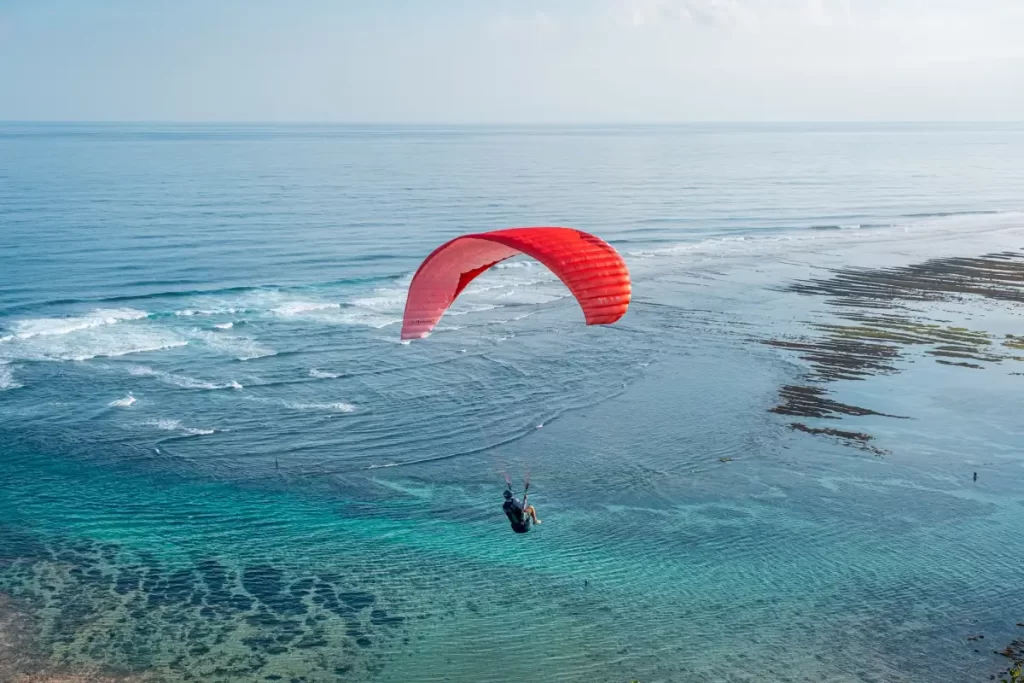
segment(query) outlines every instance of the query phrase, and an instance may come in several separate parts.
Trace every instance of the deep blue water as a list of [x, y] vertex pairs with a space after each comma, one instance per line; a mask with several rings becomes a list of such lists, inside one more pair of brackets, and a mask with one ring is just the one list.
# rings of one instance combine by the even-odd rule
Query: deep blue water
[[[1024, 616], [1023, 381], [1007, 363], [980, 372], [922, 362], [903, 363], [901, 373], [833, 386], [840, 397], [914, 419], [850, 418], [843, 428], [872, 429], [885, 457], [793, 431], [768, 410], [807, 367], [794, 356], [758, 342], [831, 316], [827, 303], [783, 291], [784, 284], [834, 267], [890, 265], [1024, 247], [1024, 127], [1011, 125], [729, 126], [597, 128], [472, 128], [2, 124], [0, 144], [0, 587], [34, 611], [44, 647], [60, 664], [155, 672], [169, 680], [448, 681], [795, 681], [984, 680], [1001, 664], [990, 652]], [[534, 262], [514, 260], [477, 279], [427, 340], [399, 344], [399, 322], [410, 275], [430, 250], [460, 233], [520, 225], [567, 225], [596, 233], [621, 251], [634, 277], [634, 303], [619, 325], [590, 328], [560, 282]], [[499, 508], [503, 474], [532, 477], [531, 498], [545, 524], [526, 536], [512, 535]], [[965, 304], [927, 311], [944, 320], [997, 334], [1022, 333], [1019, 307]], [[985, 632], [980, 654], [964, 637]]]

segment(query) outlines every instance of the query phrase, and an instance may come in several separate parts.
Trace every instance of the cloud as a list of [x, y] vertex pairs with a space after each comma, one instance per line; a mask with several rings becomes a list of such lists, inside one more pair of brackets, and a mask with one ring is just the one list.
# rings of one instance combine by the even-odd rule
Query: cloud
[[686, 12], [693, 21], [711, 26], [722, 26], [730, 28], [750, 29], [756, 27], [758, 20], [756, 13], [738, 0], [686, 0], [683, 4]]
[[706, 26], [739, 29], [753, 29], [757, 23], [757, 15], [742, 0], [624, 0], [618, 12], [621, 21], [636, 27], [680, 23], [689, 23]]
[[810, 25], [821, 27], [844, 26], [852, 26], [854, 22], [854, 14], [849, 0], [805, 0], [802, 15]]
[[559, 33], [559, 23], [549, 14], [540, 10], [524, 14], [501, 14], [493, 18], [487, 23], [486, 28], [491, 32], [505, 35], [524, 36], [549, 35]]
[[714, 0], [611, 0], [616, 24], [631, 30], [661, 30], [669, 33], [714, 28], [714, 34], [758, 34], [751, 45], [733, 44], [729, 49], [739, 57], [761, 49], [772, 63], [797, 62], [877, 63], [894, 61], [908, 65], [990, 59], [1024, 58], [1024, 0], [975, 0], [969, 3], [952, 0]]
[[731, 28], [759, 25], [798, 25], [817, 26], [858, 25], [862, 27], [917, 23], [952, 28], [963, 22], [972, 25], [983, 24], [994, 29], [1007, 20], [1017, 24], [1024, 19], [1024, 3], [1019, 0], [975, 0], [961, 3], [950, 0], [887, 0], [883, 2], [872, 0], [612, 0], [620, 25], [645, 26], [685, 23]]
[[241, 19], [217, 3], [188, 3], [173, 12], [153, 3], [117, 23], [84, 8], [56, 23], [40, 3], [23, 3], [17, 14], [0, 8], [9, 34], [0, 45], [0, 118], [500, 122], [876, 119], [1020, 119], [1024, 113], [1024, 0], [526, 0], [503, 0], [499, 3], [440, 3], [442, 10], [420, 11], [408, 3], [312, 3], [318, 11], [293, 12], [289, 3], [265, 3]]

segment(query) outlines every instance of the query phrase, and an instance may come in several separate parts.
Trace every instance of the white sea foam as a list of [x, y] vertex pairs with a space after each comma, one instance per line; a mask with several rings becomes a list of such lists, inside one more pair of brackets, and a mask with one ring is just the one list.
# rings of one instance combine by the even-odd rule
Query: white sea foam
[[491, 310], [499, 308], [499, 305], [491, 304], [481, 304], [475, 305], [463, 302], [456, 302], [451, 309], [446, 312], [444, 316], [459, 316]]
[[309, 369], [309, 376], [314, 378], [321, 379], [335, 379], [340, 377], [340, 374], [320, 370], [316, 368]]
[[[642, 258], [649, 257], [670, 256], [692, 252], [717, 251], [730, 246], [749, 241], [747, 236], [710, 238], [696, 242], [676, 244], [670, 246], [630, 251], [626, 252], [626, 256]], [[804, 239], [812, 240], [817, 239], [813, 234], [803, 236]], [[787, 237], [779, 234], [779, 238]], [[758, 237], [758, 240], [763, 240], [763, 237]]]
[[408, 290], [406, 287], [388, 287], [386, 288], [379, 288], [370, 296], [363, 296], [352, 299], [349, 303], [352, 305], [380, 311], [394, 312], [398, 312], [403, 309]]
[[357, 408], [355, 405], [343, 402], [325, 403], [311, 403], [289, 402], [284, 402], [283, 405], [289, 409], [347, 413], [355, 412]]
[[97, 309], [85, 315], [75, 317], [26, 319], [15, 323], [14, 333], [4, 338], [0, 346], [0, 362], [15, 360], [48, 361], [82, 361], [103, 357], [115, 357], [129, 354], [158, 351], [183, 346], [188, 343], [172, 330], [161, 327], [146, 319], [149, 315], [144, 311], [127, 308], [115, 309]]
[[132, 392], [128, 392], [128, 394], [123, 398], [112, 401], [107, 405], [110, 407], [114, 407], [127, 408], [131, 406], [136, 402], [136, 398], [132, 394]]
[[277, 355], [276, 351], [260, 344], [254, 340], [246, 338], [240, 340], [234, 348], [238, 360], [245, 361]]
[[560, 291], [555, 291], [550, 288], [546, 290], [536, 288], [528, 290], [518, 289], [513, 290], [501, 295], [501, 300], [509, 304], [528, 305], [541, 305], [557, 301], [570, 296], [569, 290], [564, 288]]
[[338, 323], [362, 326], [380, 329], [401, 322], [403, 314], [407, 292], [407, 288], [379, 288], [373, 295], [354, 298], [348, 302], [348, 307], [342, 311], [338, 318]]
[[955, 244], [945, 246], [943, 253], [955, 253], [964, 239], [975, 243], [980, 238], [991, 237], [996, 245], [1002, 244], [1001, 232], [1018, 230], [1024, 226], [1024, 212], [1011, 211], [993, 214], [973, 214], [913, 217], [897, 220], [890, 225], [866, 226], [858, 224], [844, 224], [763, 234], [714, 237], [692, 242], [624, 252], [625, 256], [640, 259], [671, 257], [687, 254], [698, 256], [723, 256], [812, 249], [816, 251], [848, 245], [899, 242], [905, 251], [912, 243], [923, 248], [922, 253], [915, 252], [910, 259], [935, 255], [934, 245], [950, 238]]
[[115, 357], [139, 353], [153, 352], [186, 346], [188, 342], [183, 340], [174, 340], [165, 342], [155, 341], [148, 343], [141, 343], [133, 344], [127, 341], [112, 346], [105, 349], [99, 349], [94, 352], [88, 351], [61, 357], [60, 360], [70, 360], [81, 361], [104, 357]]
[[18, 321], [14, 324], [14, 333], [2, 339], [6, 341], [13, 339], [29, 339], [42, 336], [58, 336], [102, 326], [114, 325], [123, 321], [139, 320], [148, 317], [148, 312], [127, 308], [117, 309], [96, 309], [84, 315], [71, 317], [26, 319]]
[[243, 388], [241, 384], [233, 380], [227, 383], [215, 383], [190, 377], [157, 370], [147, 366], [134, 366], [129, 369], [131, 375], [153, 377], [167, 384], [187, 389], [208, 390], [234, 389], [239, 390]]
[[340, 318], [339, 323], [369, 327], [375, 329], [381, 329], [402, 322], [402, 317], [397, 317], [391, 318], [378, 315], [353, 312]]
[[[401, 323], [412, 275], [374, 289], [355, 294], [344, 300], [330, 300], [330, 294], [311, 294], [309, 299], [297, 297], [294, 291], [267, 289], [243, 292], [225, 297], [201, 297], [189, 302], [176, 315], [187, 316], [221, 314], [231, 311], [244, 311], [251, 315], [308, 321], [316, 324], [355, 326], [381, 329]], [[486, 311], [511, 303], [547, 303], [565, 295], [564, 286], [536, 261], [526, 259], [500, 264], [506, 270], [490, 274], [470, 284], [447, 314], [456, 316]], [[241, 359], [272, 355], [266, 350], [250, 349], [234, 354]], [[239, 325], [222, 322], [206, 329], [214, 332], [228, 330]], [[230, 351], [232, 341], [218, 346], [216, 342], [204, 340], [210, 346]], [[532, 294], [516, 293], [529, 290]]]
[[223, 306], [212, 308], [187, 308], [173, 312], [176, 317], [201, 317], [219, 315], [229, 315], [246, 311], [242, 309], [232, 306]]
[[473, 281], [463, 292], [460, 298], [479, 299], [485, 300], [495, 295], [489, 292], [497, 292], [499, 297], [519, 288], [541, 285], [557, 282], [555, 275], [549, 271], [544, 271], [546, 277], [536, 277], [531, 272], [531, 279], [525, 279], [515, 274], [504, 274], [491, 278]]
[[144, 424], [151, 426], [164, 431], [178, 432], [190, 436], [197, 436], [214, 434], [217, 430], [211, 429], [192, 428], [184, 426], [180, 420], [174, 419], [164, 419], [155, 419], [147, 420]]
[[223, 334], [195, 328], [189, 333], [192, 338], [202, 341], [206, 346], [219, 352], [234, 356], [236, 359], [244, 361], [276, 355], [276, 351], [265, 346], [253, 339], [248, 337]]
[[0, 391], [15, 389], [23, 387], [23, 385], [14, 380], [13, 369], [9, 364], [0, 363]]
[[516, 269], [533, 268], [541, 266], [538, 261], [524, 259], [522, 260], [514, 259], [497, 264], [494, 268], [501, 269]]
[[289, 317], [299, 316], [306, 313], [329, 310], [335, 310], [340, 308], [340, 304], [329, 302], [300, 301], [286, 303], [272, 309], [273, 312], [279, 315]]
[[188, 342], [166, 334], [138, 334], [122, 336], [82, 337], [76, 334], [58, 338], [50, 342], [42, 343], [37, 339], [1, 350], [0, 355], [8, 359], [43, 361], [85, 361], [97, 358], [116, 357], [138, 353], [155, 352], [185, 346]]
[[350, 413], [358, 411], [358, 406], [345, 402], [314, 402], [292, 401], [248, 395], [245, 398], [252, 401], [268, 404], [278, 405], [291, 410], [304, 411], [316, 411], [340, 413]]

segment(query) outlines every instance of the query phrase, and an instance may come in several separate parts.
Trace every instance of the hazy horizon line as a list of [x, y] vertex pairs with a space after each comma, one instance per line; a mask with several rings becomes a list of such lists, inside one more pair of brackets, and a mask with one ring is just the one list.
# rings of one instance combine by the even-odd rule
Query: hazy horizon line
[[0, 119], [0, 125], [19, 124], [168, 125], [308, 125], [369, 127], [374, 126], [398, 126], [442, 127], [446, 126], [489, 127], [501, 126], [505, 127], [602, 126], [664, 126], [727, 125], [832, 124], [836, 125], [867, 124], [1024, 124], [1024, 118], [1020, 119], [759, 119], [680, 120], [676, 121], [621, 121], [617, 120], [597, 121], [403, 121], [399, 120], [371, 121], [360, 120], [244, 119], [55, 119]]

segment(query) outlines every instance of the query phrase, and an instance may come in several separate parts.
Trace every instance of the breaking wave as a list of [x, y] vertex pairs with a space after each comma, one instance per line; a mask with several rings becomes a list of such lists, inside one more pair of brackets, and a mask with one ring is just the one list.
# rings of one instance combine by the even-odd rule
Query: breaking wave
[[15, 339], [23, 340], [43, 336], [60, 336], [96, 327], [114, 325], [123, 321], [139, 320], [148, 317], [148, 312], [129, 308], [119, 308], [117, 309], [95, 309], [86, 315], [65, 317], [28, 319], [17, 321], [14, 325], [13, 334], [0, 338], [0, 342]]
[[283, 402], [282, 405], [287, 408], [295, 410], [307, 410], [331, 412], [346, 413], [350, 413], [354, 412], [358, 409], [355, 405], [345, 402], [317, 403]]
[[148, 420], [143, 424], [165, 431], [175, 432], [183, 434], [187, 436], [197, 436], [214, 434], [216, 430], [210, 429], [195, 428], [184, 426], [180, 420], [174, 419], [162, 419], [154, 419]]
[[220, 334], [196, 328], [190, 332], [191, 337], [201, 341], [208, 347], [219, 352], [234, 356], [237, 360], [244, 361], [277, 355], [276, 351], [261, 344], [252, 338]]
[[137, 401], [130, 391], [125, 397], [111, 401], [107, 406], [112, 407], [126, 408], [131, 406]]
[[215, 383], [190, 377], [157, 370], [147, 366], [133, 366], [129, 370], [130, 375], [141, 377], [153, 377], [167, 384], [187, 389], [206, 390], [212, 390], [231, 389], [240, 390], [244, 387], [238, 382], [233, 380], [227, 383]]
[[290, 317], [317, 311], [331, 310], [335, 310], [341, 307], [339, 303], [323, 302], [300, 301], [285, 304], [272, 309], [274, 313], [283, 316]]
[[13, 368], [6, 364], [0, 362], [0, 391], [2, 391], [21, 388], [23, 385], [14, 380], [13, 373]]

